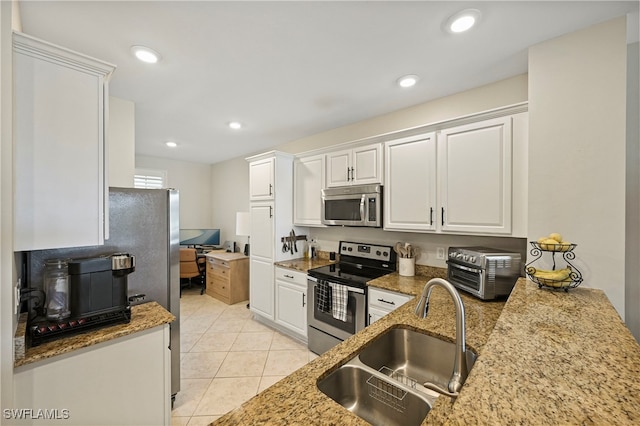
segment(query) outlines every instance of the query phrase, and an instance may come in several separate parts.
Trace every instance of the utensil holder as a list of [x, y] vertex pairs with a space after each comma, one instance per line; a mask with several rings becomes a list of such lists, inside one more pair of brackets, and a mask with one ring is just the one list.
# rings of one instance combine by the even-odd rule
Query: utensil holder
[[415, 258], [399, 258], [399, 275], [404, 276], [414, 276], [415, 274]]

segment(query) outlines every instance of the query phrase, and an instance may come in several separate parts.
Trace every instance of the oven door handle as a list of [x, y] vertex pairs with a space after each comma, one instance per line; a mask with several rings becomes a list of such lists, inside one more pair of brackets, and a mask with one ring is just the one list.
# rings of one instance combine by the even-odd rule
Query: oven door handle
[[451, 267], [464, 270], [467, 271], [477, 273], [482, 273], [482, 269], [473, 268], [465, 266], [455, 263], [451, 262], [447, 262]]
[[[346, 287], [349, 292], [357, 293], [361, 294], [365, 294], [365, 290], [360, 288], [352, 287], [347, 285]], [[307, 279], [316, 283], [319, 281], [316, 277], [308, 276]], [[325, 280], [329, 285], [334, 284], [338, 284], [340, 283], [335, 283], [328, 280]]]

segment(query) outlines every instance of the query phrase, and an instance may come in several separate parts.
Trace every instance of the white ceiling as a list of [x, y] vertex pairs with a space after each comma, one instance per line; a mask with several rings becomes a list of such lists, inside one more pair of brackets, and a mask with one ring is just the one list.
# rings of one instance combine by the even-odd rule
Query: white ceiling
[[[136, 102], [136, 154], [212, 163], [269, 149], [277, 145], [526, 72], [528, 46], [633, 11], [633, 22], [638, 20], [638, 1], [621, 2], [609, 1], [536, 1], [472, 1], [287, 1], [283, 2], [205, 1], [20, 1], [23, 32], [118, 65], [110, 85], [111, 95]], [[442, 30], [444, 21], [458, 11], [471, 7], [483, 12], [479, 25], [466, 34], [453, 35]], [[142, 64], [131, 55], [129, 46], [143, 44], [160, 52], [164, 58], [156, 65]], [[418, 74], [422, 80], [413, 89], [399, 89], [394, 82], [404, 74]], [[227, 127], [228, 121], [243, 121], [245, 128], [236, 132]], [[638, 26], [633, 24], [630, 39], [637, 42]], [[178, 143], [178, 148], [170, 149], [163, 144], [170, 139]]]

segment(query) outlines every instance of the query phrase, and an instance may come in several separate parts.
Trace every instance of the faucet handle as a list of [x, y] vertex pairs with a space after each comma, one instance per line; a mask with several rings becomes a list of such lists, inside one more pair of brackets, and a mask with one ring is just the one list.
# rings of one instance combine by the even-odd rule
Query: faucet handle
[[456, 399], [459, 395], [460, 394], [456, 391], [457, 392], [451, 392], [445, 389], [434, 383], [430, 382], [426, 382], [422, 385], [426, 388], [434, 391], [446, 396], [448, 396], [454, 399]]

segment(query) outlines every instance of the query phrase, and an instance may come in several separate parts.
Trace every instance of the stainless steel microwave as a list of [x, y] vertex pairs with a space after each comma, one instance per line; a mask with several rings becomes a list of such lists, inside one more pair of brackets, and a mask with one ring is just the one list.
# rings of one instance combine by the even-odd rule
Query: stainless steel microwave
[[336, 226], [373, 227], [382, 227], [382, 185], [354, 185], [350, 186], [331, 188], [322, 190], [322, 223], [326, 225]]

